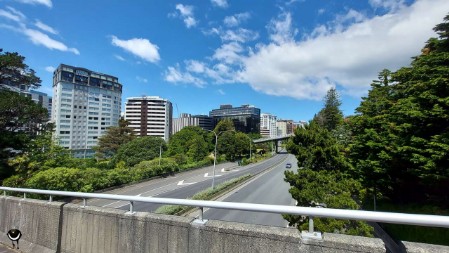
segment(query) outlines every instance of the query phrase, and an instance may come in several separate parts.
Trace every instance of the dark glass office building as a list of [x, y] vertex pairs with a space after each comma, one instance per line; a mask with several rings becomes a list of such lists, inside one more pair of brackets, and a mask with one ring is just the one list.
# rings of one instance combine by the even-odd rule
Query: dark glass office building
[[234, 123], [236, 131], [247, 133], [260, 133], [260, 109], [255, 107], [251, 105], [243, 105], [240, 107], [234, 107], [231, 105], [221, 105], [219, 109], [215, 109], [209, 112], [209, 116], [213, 118], [215, 127], [219, 121], [223, 119], [231, 119]]

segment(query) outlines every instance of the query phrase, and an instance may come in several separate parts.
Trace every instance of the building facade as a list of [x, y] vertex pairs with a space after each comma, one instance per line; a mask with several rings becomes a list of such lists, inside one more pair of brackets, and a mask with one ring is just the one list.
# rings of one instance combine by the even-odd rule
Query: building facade
[[54, 137], [58, 140], [60, 145], [71, 150], [74, 157], [90, 157], [94, 155], [93, 147], [97, 145], [98, 138], [103, 135], [107, 128], [111, 126], [117, 126], [120, 117], [121, 105], [122, 86], [119, 82], [117, 77], [92, 71], [87, 69], [62, 64], [54, 71], [53, 82], [53, 99], [52, 120], [55, 124], [55, 133]]
[[40, 92], [34, 90], [30, 90], [29, 93], [31, 97], [32, 100], [36, 103], [47, 109], [49, 118], [47, 119], [51, 120], [52, 106], [52, 98], [47, 95], [46, 93]]
[[141, 97], [132, 97], [128, 98], [125, 107], [125, 118], [129, 123], [129, 125], [137, 136], [154, 136], [163, 138], [167, 142], [172, 134], [172, 103], [166, 99], [161, 98], [157, 96], [143, 96]]
[[277, 135], [279, 136], [283, 136], [288, 135], [293, 133], [293, 129], [294, 123], [293, 125], [293, 120], [279, 120], [276, 122], [277, 130]]
[[210, 111], [209, 116], [213, 118], [214, 122], [214, 128], [218, 123], [219, 121], [225, 119], [229, 119], [233, 121], [236, 131], [247, 133], [260, 133], [260, 109], [255, 107], [251, 105], [243, 105], [240, 107], [234, 107], [231, 105], [221, 105], [219, 109], [215, 109]]
[[276, 125], [277, 117], [268, 113], [263, 113], [261, 114], [260, 127], [260, 135], [261, 133], [262, 137], [269, 138], [273, 138], [277, 136], [277, 129]]
[[210, 117], [206, 115], [193, 115], [186, 113], [181, 113], [179, 118], [175, 118], [173, 119], [172, 130], [172, 134], [175, 134], [185, 127], [190, 126], [198, 126], [206, 130], [213, 130], [214, 125], [213, 123], [213, 119]]

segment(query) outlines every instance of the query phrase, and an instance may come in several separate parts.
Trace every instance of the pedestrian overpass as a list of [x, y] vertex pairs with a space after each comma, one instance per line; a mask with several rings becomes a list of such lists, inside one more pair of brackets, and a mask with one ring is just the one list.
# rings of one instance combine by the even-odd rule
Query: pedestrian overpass
[[293, 136], [293, 134], [289, 134], [287, 135], [280, 136], [274, 137], [262, 138], [254, 140], [253, 141], [254, 144], [265, 143], [269, 142], [273, 142], [275, 145], [276, 154], [278, 151], [279, 142], [283, 140], [286, 140]]

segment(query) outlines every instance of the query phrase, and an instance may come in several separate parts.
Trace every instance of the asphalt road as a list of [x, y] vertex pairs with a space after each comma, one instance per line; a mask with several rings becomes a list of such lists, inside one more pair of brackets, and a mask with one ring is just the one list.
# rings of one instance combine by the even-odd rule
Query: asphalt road
[[[290, 185], [284, 181], [284, 171], [288, 170], [285, 165], [288, 162], [292, 164], [292, 168], [289, 170], [298, 170], [296, 158], [292, 155], [288, 155], [287, 159], [282, 163], [274, 167], [274, 168], [259, 176], [247, 184], [232, 192], [225, 198], [221, 201], [230, 202], [255, 203], [260, 204], [291, 205], [295, 206], [295, 201], [288, 192]], [[208, 209], [204, 214], [204, 219], [230, 221], [273, 226], [286, 227], [288, 222], [284, 220], [280, 214], [274, 214], [259, 212], [238, 211], [218, 209]]]
[[[103, 193], [149, 197], [174, 198], [179, 198], [184, 199], [193, 196], [194, 194], [211, 186], [212, 182], [212, 166], [204, 168], [181, 173], [165, 178], [161, 178], [152, 180], [138, 184]], [[235, 163], [230, 163], [220, 164], [216, 166], [216, 171], [215, 184], [217, 185], [222, 182], [248, 174], [257, 174], [280, 163], [283, 163], [288, 154], [278, 154], [273, 157], [262, 162], [245, 166], [239, 166]], [[88, 201], [88, 205], [117, 208], [127, 210], [129, 207], [129, 203], [125, 201], [114, 201], [99, 199], [93, 199]], [[155, 211], [161, 204], [156, 204], [139, 202], [134, 204], [134, 211]]]

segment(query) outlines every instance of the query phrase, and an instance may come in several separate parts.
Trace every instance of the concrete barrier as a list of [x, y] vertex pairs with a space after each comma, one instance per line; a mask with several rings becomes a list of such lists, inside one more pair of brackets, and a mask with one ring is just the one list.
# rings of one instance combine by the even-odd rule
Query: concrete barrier
[[[325, 233], [322, 241], [310, 240], [303, 240], [298, 230], [291, 228], [280, 228], [219, 221], [209, 221], [204, 224], [195, 223], [191, 218], [145, 213], [141, 212], [130, 214], [123, 210], [95, 207], [83, 207], [79, 205], [0, 196], [0, 242], [11, 246], [10, 240], [6, 236], [6, 232], [13, 227], [21, 230], [23, 234], [20, 244], [20, 250], [24, 252], [40, 252], [44, 253], [57, 252], [69, 253], [76, 252], [112, 253], [117, 252], [230, 252], [265, 252], [269, 253], [286, 252], [387, 252], [381, 239]], [[449, 252], [449, 247], [416, 243], [409, 243], [403, 242], [408, 252], [432, 252], [436, 249], [440, 252]]]

